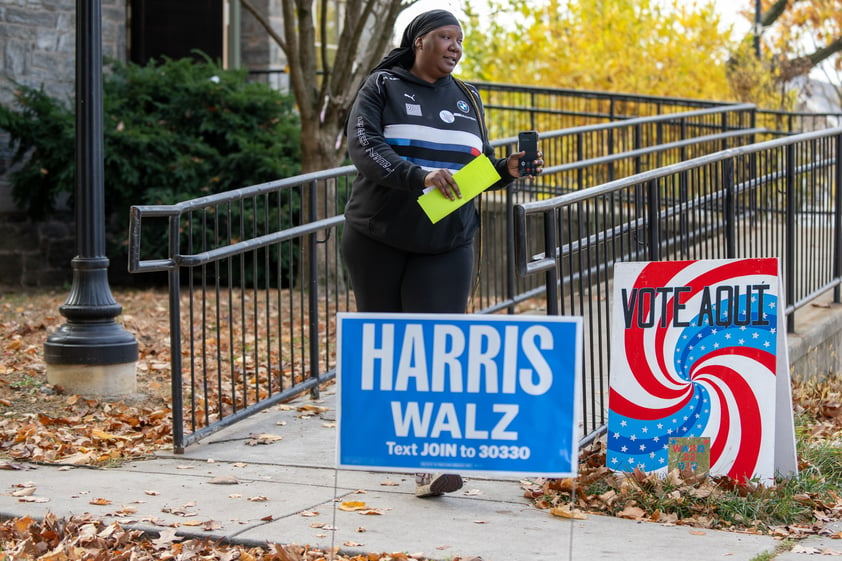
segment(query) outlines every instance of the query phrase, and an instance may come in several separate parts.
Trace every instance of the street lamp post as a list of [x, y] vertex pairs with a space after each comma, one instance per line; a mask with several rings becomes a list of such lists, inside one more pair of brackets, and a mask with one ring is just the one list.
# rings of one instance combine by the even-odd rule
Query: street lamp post
[[138, 345], [135, 337], [115, 321], [123, 309], [114, 299], [109, 288], [107, 276], [109, 261], [105, 254], [105, 236], [102, 77], [102, 47], [101, 0], [76, 0], [76, 169], [75, 184], [76, 254], [71, 263], [73, 274], [71, 291], [59, 311], [68, 321], [49, 336], [44, 347], [48, 381], [63, 388], [68, 393], [101, 395], [123, 395], [135, 392]]

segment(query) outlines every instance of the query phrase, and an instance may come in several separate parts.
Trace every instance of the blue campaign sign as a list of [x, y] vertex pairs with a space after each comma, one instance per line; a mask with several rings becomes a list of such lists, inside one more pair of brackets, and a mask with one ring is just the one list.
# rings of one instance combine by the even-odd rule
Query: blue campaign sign
[[337, 466], [342, 468], [419, 472], [478, 472], [569, 477], [576, 475], [578, 448], [577, 420], [582, 338], [582, 318], [538, 316], [427, 314], [384, 314], [340, 313], [338, 317], [337, 377], [338, 381], [338, 429]]

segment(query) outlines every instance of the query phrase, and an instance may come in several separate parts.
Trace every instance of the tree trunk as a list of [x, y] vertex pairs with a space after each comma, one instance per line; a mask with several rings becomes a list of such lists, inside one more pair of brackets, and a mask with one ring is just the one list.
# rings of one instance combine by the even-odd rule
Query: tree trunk
[[[347, 282], [343, 273], [342, 261], [339, 252], [339, 230], [315, 237], [316, 248], [309, 246], [314, 238], [309, 239], [305, 248], [303, 266], [308, 268], [310, 255], [317, 255], [318, 280], [329, 293], [337, 292], [341, 293], [347, 289]], [[326, 129], [319, 130], [302, 122], [302, 172], [306, 173], [340, 167], [344, 150], [344, 138], [341, 150], [336, 148], [336, 140], [331, 145], [327, 141]], [[312, 216], [317, 220], [333, 217], [340, 213], [337, 188], [335, 181], [331, 180], [305, 186], [302, 192], [302, 222], [308, 222]], [[311, 206], [315, 202], [315, 209]]]
[[[390, 47], [396, 19], [403, 10], [414, 4], [416, 0], [346, 0], [342, 3], [320, 2], [318, 12], [313, 11], [316, 4], [311, 0], [280, 0], [283, 14], [283, 35], [273, 29], [268, 18], [257, 9], [251, 0], [240, 0], [242, 6], [253, 16], [285, 54], [288, 64], [291, 89], [296, 100], [301, 119], [301, 136], [302, 172], [306, 173], [334, 168], [341, 164], [345, 152], [344, 123], [360, 83]], [[317, 247], [312, 248], [309, 241], [305, 243], [302, 266], [310, 268], [310, 255], [317, 255], [319, 280], [326, 287], [345, 287], [344, 277], [339, 256], [338, 235], [331, 238], [317, 236]], [[339, 213], [336, 184], [319, 186], [314, 194], [312, 185], [305, 187], [302, 199], [302, 220], [331, 218]], [[335, 16], [340, 29], [332, 29], [330, 15]], [[336, 46], [334, 51], [329, 51], [329, 44]]]

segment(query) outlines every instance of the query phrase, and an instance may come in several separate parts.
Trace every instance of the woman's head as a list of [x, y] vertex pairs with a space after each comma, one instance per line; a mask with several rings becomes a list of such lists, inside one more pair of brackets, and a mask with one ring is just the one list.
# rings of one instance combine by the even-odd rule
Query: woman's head
[[438, 9], [425, 12], [418, 15], [408, 24], [403, 33], [400, 46], [403, 48], [410, 47], [414, 47], [415, 40], [420, 37], [439, 27], [450, 26], [455, 26], [461, 28], [460, 23], [453, 14], [445, 10]]
[[[462, 31], [459, 22], [453, 14], [445, 10], [431, 10], [418, 15], [408, 24], [403, 33], [399, 47], [394, 49], [380, 61], [374, 70], [388, 69], [398, 65], [411, 71], [418, 65], [422, 68], [430, 68], [432, 74], [437, 76], [433, 81], [443, 76], [442, 71], [449, 73], [461, 57], [461, 51]], [[445, 49], [442, 56], [438, 57], [432, 56], [438, 39], [439, 49]], [[452, 42], [453, 47], [446, 47], [440, 43], [446, 40]], [[441, 30], [446, 33], [447, 40], [442, 33], [431, 33], [436, 30]], [[420, 54], [422, 61], [416, 60]], [[454, 56], [457, 50], [459, 56]], [[426, 76], [421, 76], [426, 79], [431, 79]]]
[[423, 79], [433, 82], [451, 73], [461, 58], [463, 34], [459, 22], [451, 13], [444, 10], [434, 10], [419, 15], [408, 25], [402, 37], [401, 46], [411, 48], [414, 53], [414, 58], [411, 71]]

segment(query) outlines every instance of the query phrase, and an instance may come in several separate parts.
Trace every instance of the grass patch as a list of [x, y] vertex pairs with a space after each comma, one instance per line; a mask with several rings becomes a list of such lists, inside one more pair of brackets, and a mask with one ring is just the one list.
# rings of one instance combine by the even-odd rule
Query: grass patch
[[839, 445], [842, 434], [842, 377], [832, 376], [825, 379], [793, 384], [793, 402], [799, 473], [797, 477], [779, 478], [771, 485], [764, 485], [757, 481], [737, 482], [726, 477], [704, 476], [674, 471], [665, 476], [637, 472], [625, 474], [612, 471], [606, 467], [604, 443], [598, 442], [582, 452], [579, 474], [576, 480], [544, 480], [524, 481], [524, 487], [539, 508], [573, 507], [578, 511], [632, 519], [716, 529], [730, 529], [776, 535], [783, 538], [797, 538], [815, 532], [826, 522], [842, 518], [842, 450]]

